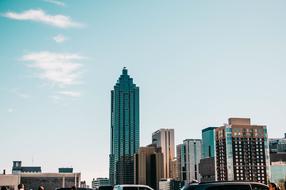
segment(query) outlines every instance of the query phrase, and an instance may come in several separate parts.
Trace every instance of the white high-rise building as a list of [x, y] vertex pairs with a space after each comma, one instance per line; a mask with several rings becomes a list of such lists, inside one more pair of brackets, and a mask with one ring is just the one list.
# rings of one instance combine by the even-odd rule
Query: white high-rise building
[[184, 151], [185, 157], [184, 166], [186, 170], [185, 173], [186, 171], [185, 179], [187, 182], [191, 182], [192, 180], [196, 180], [200, 181], [201, 177], [199, 173], [199, 164], [202, 157], [202, 140], [200, 139], [187, 139], [183, 141]]

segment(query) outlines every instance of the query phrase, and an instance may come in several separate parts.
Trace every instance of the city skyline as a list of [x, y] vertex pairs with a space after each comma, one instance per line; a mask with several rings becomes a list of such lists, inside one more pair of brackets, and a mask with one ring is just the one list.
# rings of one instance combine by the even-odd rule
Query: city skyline
[[41, 165], [44, 171], [55, 171], [60, 167], [71, 167], [83, 173], [82, 178], [89, 181], [97, 177], [108, 177], [108, 157], [110, 150], [110, 91], [122, 69], [125, 65], [140, 87], [140, 145], [144, 146], [152, 143], [152, 132], [162, 128], [175, 128], [175, 145], [179, 144], [185, 139], [201, 138], [201, 129], [213, 126], [221, 126], [227, 117], [251, 117], [254, 124], [264, 123], [268, 128], [268, 137], [273, 138], [283, 137], [284, 129], [283, 124], [286, 105], [284, 84], [286, 79], [285, 72], [286, 68], [284, 51], [286, 44], [284, 21], [286, 17], [284, 9], [286, 3], [280, 0], [275, 3], [264, 1], [247, 2], [243, 1], [231, 3], [225, 0], [214, 2], [208, 1], [204, 2], [184, 1], [179, 3], [162, 1], [154, 2], [136, 2], [129, 1], [108, 3], [103, 1], [88, 1], [84, 4], [77, 1], [63, 1], [59, 4], [54, 4], [48, 1], [32, 0], [28, 2], [4, 0], [0, 2], [0, 52], [0, 95], [0, 116], [1, 138], [0, 149], [6, 154], [1, 158], [0, 169], [10, 171], [12, 160], [21, 160], [29, 165]]

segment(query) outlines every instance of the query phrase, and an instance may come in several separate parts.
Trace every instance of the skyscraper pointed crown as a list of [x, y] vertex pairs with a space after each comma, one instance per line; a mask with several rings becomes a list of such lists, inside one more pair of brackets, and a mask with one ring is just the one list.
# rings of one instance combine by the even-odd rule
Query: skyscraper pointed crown
[[122, 70], [122, 75], [128, 75], [128, 71], [125, 66]]

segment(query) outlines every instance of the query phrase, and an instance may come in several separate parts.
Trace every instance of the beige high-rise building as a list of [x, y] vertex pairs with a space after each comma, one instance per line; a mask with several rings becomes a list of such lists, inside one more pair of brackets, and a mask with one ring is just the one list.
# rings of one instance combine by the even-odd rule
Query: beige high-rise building
[[217, 179], [220, 181], [228, 181], [232, 180], [239, 181], [252, 181], [264, 183], [267, 183], [270, 178], [270, 171], [269, 148], [267, 133], [267, 129], [265, 125], [253, 125], [249, 118], [230, 118], [228, 123], [221, 127], [215, 129], [216, 149], [216, 163]]
[[172, 173], [170, 175], [172, 179], [179, 180], [178, 165], [178, 160], [176, 159], [172, 160], [171, 160], [170, 164], [171, 166], [170, 169], [171, 167], [170, 171]]
[[159, 186], [159, 182], [160, 180], [163, 176], [163, 155], [161, 152], [161, 148], [157, 148], [157, 147], [153, 145], [150, 145], [146, 147], [140, 147], [138, 151], [139, 152], [135, 154], [134, 159], [134, 183], [136, 184], [140, 184], [147, 185], [151, 187], [156, 190], [158, 190]]
[[163, 168], [164, 170], [163, 177], [167, 179], [172, 177], [171, 167], [171, 162], [174, 158], [175, 151], [174, 150], [174, 129], [160, 129], [152, 134], [152, 144], [154, 144], [158, 147], [160, 147], [163, 154]]

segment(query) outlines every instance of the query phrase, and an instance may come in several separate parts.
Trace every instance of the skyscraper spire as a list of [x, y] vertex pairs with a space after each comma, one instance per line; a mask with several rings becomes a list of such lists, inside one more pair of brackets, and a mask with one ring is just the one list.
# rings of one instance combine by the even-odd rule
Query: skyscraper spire
[[123, 67], [122, 72], [123, 75], [128, 75], [128, 71], [126, 67]]

